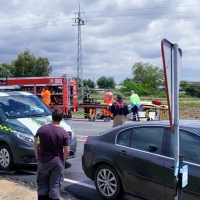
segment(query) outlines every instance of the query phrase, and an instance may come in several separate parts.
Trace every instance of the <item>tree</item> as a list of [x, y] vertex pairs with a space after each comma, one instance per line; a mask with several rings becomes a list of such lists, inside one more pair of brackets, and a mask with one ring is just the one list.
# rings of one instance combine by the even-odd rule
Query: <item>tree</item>
[[130, 96], [130, 95], [131, 90], [135, 90], [133, 91], [139, 95], [139, 96], [141, 95], [146, 96], [150, 95], [150, 91], [149, 91], [144, 87], [143, 86], [141, 83], [136, 83], [132, 80], [129, 80], [128, 79], [124, 80], [121, 84], [122, 86], [123, 87], [119, 89], [120, 92], [126, 96]]
[[107, 87], [110, 88], [114, 89], [116, 84], [113, 77], [108, 77], [107, 80]]
[[196, 97], [200, 98], [200, 84], [198, 83], [192, 83], [194, 84], [189, 84], [185, 89], [186, 94], [192, 96], [192, 97]]
[[13, 69], [14, 73], [14, 76], [19, 77], [24, 76], [24, 77], [43, 76], [48, 76], [51, 74], [52, 70], [51, 66], [48, 65], [50, 64], [47, 58], [45, 58], [39, 57], [38, 59], [32, 54], [30, 54], [29, 50], [26, 49], [24, 52], [19, 55], [18, 54], [18, 58], [12, 62]]
[[95, 88], [95, 83], [90, 79], [86, 79], [83, 81], [84, 87]]
[[108, 78], [104, 76], [100, 77], [97, 81], [97, 84], [99, 88], [110, 88], [114, 89], [116, 84], [113, 77], [108, 77]]
[[50, 75], [52, 71], [52, 67], [48, 65], [50, 65], [50, 64], [47, 58], [44, 58], [40, 57], [37, 59], [37, 63], [35, 67], [34, 68], [34, 72], [33, 70], [34, 76], [48, 76]]
[[160, 69], [159, 67], [148, 64], [150, 63], [146, 63], [138, 62], [140, 63], [135, 63], [132, 68], [133, 80], [135, 83], [139, 83], [143, 85], [142, 86], [151, 92], [151, 94], [156, 94], [164, 85], [164, 76], [163, 69]]
[[10, 71], [6, 66], [6, 64], [0, 64], [0, 76], [1, 78], [12, 77], [13, 76]]
[[189, 84], [187, 81], [183, 80], [181, 81], [180, 82], [180, 89], [181, 91], [185, 91], [186, 88]]

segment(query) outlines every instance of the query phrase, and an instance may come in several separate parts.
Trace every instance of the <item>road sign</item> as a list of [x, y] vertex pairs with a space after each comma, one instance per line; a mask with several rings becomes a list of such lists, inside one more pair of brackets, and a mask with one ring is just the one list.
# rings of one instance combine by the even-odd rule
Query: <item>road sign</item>
[[[173, 132], [174, 116], [174, 101], [175, 103], [174, 96], [174, 92], [179, 92], [180, 72], [181, 62], [182, 56], [182, 52], [180, 48], [175, 44], [173, 44], [167, 40], [165, 39], [164, 38], [161, 42], [161, 48], [163, 64], [165, 81], [166, 91], [168, 105], [168, 109], [170, 124], [170, 131]], [[175, 76], [175, 67], [177, 67], [176, 71], [178, 76]], [[174, 62], [177, 62], [177, 65], [175, 66]]]

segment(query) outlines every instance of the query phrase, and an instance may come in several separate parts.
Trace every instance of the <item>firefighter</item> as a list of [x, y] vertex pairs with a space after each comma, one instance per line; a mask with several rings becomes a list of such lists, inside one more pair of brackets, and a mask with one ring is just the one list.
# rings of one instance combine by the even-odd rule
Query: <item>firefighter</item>
[[109, 104], [113, 105], [111, 104], [114, 102], [113, 95], [110, 91], [111, 90], [107, 90], [107, 91], [104, 96], [104, 103]]
[[[84, 95], [83, 99], [83, 103], [91, 103], [92, 100], [90, 96], [90, 92], [89, 89], [87, 89]], [[85, 119], [89, 118], [90, 110], [89, 108], [84, 108], [84, 117]]]
[[48, 87], [43, 87], [42, 90], [41, 94], [42, 100], [47, 106], [49, 106], [51, 102], [51, 94], [49, 90], [48, 91]]
[[[107, 90], [107, 91], [104, 96], [104, 102], [105, 104], [109, 104], [111, 106], [114, 101], [113, 94], [109, 91], [111, 90]], [[113, 118], [113, 115], [110, 111], [110, 107], [105, 108], [103, 110], [103, 114], [105, 118], [109, 118], [107, 117]]]

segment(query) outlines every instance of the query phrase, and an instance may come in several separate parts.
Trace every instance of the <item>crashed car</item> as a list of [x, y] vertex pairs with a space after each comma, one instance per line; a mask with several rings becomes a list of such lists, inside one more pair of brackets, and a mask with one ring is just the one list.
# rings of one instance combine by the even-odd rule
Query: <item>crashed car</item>
[[[156, 119], [156, 110], [154, 106], [156, 106], [150, 102], [141, 102], [138, 112], [139, 112], [139, 116], [140, 120], [145, 120], [152, 121]], [[133, 120], [133, 114], [131, 109], [131, 105], [128, 105], [129, 113], [127, 116], [126, 114], [127, 120]], [[148, 106], [149, 108], [146, 108], [142, 106]], [[148, 116], [147, 114], [146, 110], [147, 111], [148, 109]], [[153, 108], [150, 108], [151, 106]]]

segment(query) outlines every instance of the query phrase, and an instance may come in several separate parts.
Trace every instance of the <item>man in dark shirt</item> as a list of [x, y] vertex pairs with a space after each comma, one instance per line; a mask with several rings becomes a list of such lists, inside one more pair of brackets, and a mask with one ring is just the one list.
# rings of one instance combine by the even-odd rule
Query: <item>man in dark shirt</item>
[[52, 120], [51, 124], [47, 124], [39, 128], [34, 138], [34, 150], [36, 158], [38, 162], [37, 171], [38, 197], [38, 200], [43, 200], [50, 199], [58, 200], [60, 197], [60, 187], [63, 181], [64, 177], [64, 167], [70, 151], [70, 137], [66, 130], [60, 127], [60, 123], [63, 117], [63, 112], [59, 109], [55, 109], [52, 113]]
[[117, 94], [117, 98], [116, 102], [112, 103], [111, 109], [111, 113], [112, 113], [114, 118], [113, 121], [113, 127], [120, 126], [126, 123], [127, 121], [126, 115], [129, 113], [128, 108], [128, 107], [127, 103], [123, 102], [122, 97], [122, 95], [121, 94]]

